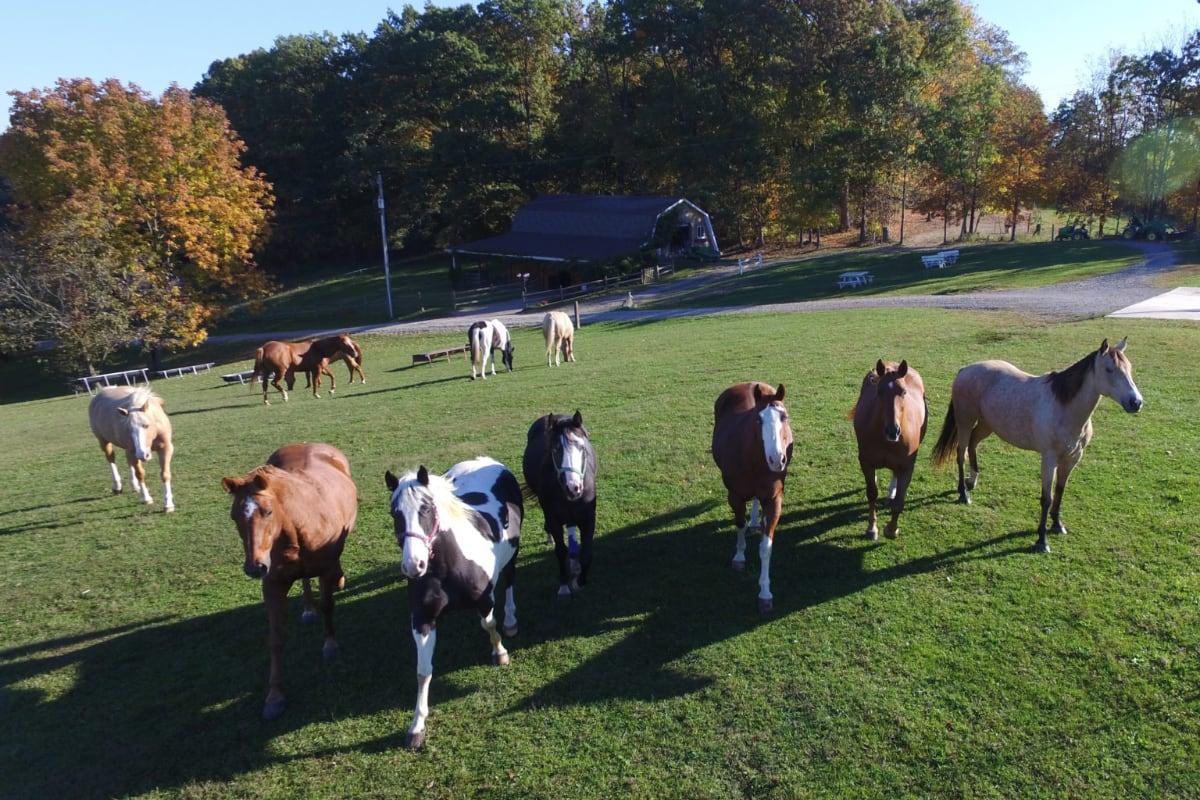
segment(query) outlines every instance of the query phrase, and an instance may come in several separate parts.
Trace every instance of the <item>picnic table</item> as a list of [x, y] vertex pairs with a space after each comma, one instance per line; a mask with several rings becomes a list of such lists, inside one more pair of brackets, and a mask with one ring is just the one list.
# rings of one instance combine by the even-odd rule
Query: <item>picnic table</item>
[[920, 257], [924, 269], [935, 268], [943, 268], [948, 265], [955, 265], [959, 256], [959, 249], [940, 251], [935, 254]]
[[89, 395], [94, 394], [102, 387], [112, 386], [114, 381], [118, 383], [123, 380], [125, 384], [131, 386], [136, 385], [132, 378], [139, 378], [144, 383], [149, 384], [148, 369], [143, 368], [119, 371], [92, 376], [85, 376], [73, 379], [70, 384], [77, 394], [80, 387], [84, 388]]
[[182, 378], [184, 374], [197, 374], [202, 371], [207, 372], [215, 365], [215, 361], [206, 363], [179, 367], [170, 368], [163, 370], [156, 370], [155, 374], [165, 379], [173, 376]]
[[240, 372], [221, 375], [223, 381], [231, 383], [235, 381], [241, 384], [245, 384], [248, 380], [252, 378], [255, 373], [255, 369], [251, 369]]
[[747, 267], [754, 266], [762, 266], [763, 262], [763, 257], [761, 253], [759, 253], [752, 257], [738, 259], [738, 274], [742, 275]]
[[460, 345], [421, 353], [413, 354], [412, 359], [413, 364], [431, 363], [438, 358], [444, 358], [449, 361], [451, 355], [460, 353], [466, 354], [468, 350], [468, 345]]
[[873, 282], [873, 276], [871, 272], [863, 270], [861, 271], [851, 271], [840, 273], [837, 285], [839, 289], [864, 287]]

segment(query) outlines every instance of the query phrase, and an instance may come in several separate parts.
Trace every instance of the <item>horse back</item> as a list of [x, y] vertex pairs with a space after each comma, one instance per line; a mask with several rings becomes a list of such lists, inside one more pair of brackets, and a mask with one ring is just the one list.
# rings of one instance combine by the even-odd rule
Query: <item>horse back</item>
[[[307, 536], [327, 540], [344, 536], [354, 525], [357, 513], [357, 489], [351, 477], [349, 464], [344, 454], [333, 446], [320, 443], [287, 444], [277, 450], [267, 459], [267, 464], [286, 474], [280, 477], [278, 493], [284, 508], [284, 524], [301, 537]], [[308, 543], [319, 547], [319, 540]]]

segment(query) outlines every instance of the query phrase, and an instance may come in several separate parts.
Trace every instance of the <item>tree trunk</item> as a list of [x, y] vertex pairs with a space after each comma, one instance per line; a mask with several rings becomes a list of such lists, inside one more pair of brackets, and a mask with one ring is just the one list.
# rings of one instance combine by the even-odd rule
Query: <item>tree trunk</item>
[[977, 192], [973, 191], [971, 196], [970, 213], [970, 224], [968, 229], [971, 234], [976, 233], [977, 220], [976, 216], [977, 198]]
[[944, 206], [943, 217], [943, 244], [948, 244], [948, 227], [949, 207], [947, 202]]
[[862, 245], [866, 243], [865, 221], [866, 215], [866, 201], [865, 192], [860, 196], [859, 231], [859, 244]]
[[906, 201], [907, 175], [906, 170], [902, 174], [902, 195], [900, 203], [900, 217], [899, 240], [899, 245], [904, 245], [905, 227], [905, 211]]
[[1019, 202], [1014, 196], [1013, 215], [1010, 242], [1015, 242], [1015, 238], [1017, 227], [1017, 222], [1019, 214]]
[[842, 188], [843, 190], [838, 202], [838, 208], [840, 231], [848, 231], [850, 226], [849, 219], [849, 183], [847, 179]]

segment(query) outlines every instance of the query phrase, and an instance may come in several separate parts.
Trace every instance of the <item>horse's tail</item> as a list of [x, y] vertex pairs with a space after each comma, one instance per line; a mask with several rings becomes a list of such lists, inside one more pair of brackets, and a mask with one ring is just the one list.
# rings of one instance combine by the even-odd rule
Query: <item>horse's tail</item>
[[853, 421], [855, 419], [857, 408], [857, 406], [851, 407], [848, 411], [845, 418], [849, 421]]
[[264, 348], [260, 347], [255, 350], [254, 368], [254, 372], [250, 380], [250, 384], [252, 387], [256, 380], [261, 380], [265, 383], [266, 374], [263, 371], [263, 364]]
[[933, 462], [935, 466], [942, 466], [953, 456], [957, 456], [958, 442], [958, 428], [955, 418], [953, 400], [950, 401], [942, 429], [933, 451]]
[[476, 328], [474, 327], [469, 330], [469, 343], [470, 356], [472, 365], [476, 365], [480, 363], [481, 355], [484, 350], [485, 346], [482, 327]]

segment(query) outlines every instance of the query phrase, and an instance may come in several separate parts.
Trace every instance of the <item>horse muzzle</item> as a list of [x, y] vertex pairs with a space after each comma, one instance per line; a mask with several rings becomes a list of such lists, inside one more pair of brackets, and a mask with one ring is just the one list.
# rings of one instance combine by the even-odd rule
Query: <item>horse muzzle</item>
[[885, 426], [883, 433], [885, 441], [892, 443], [896, 443], [900, 441], [901, 435], [901, 428], [897, 425]]
[[408, 579], [418, 579], [424, 576], [427, 570], [428, 565], [426, 561], [422, 560], [403, 560], [401, 566], [401, 571]]
[[1139, 396], [1133, 396], [1124, 403], [1122, 404], [1125, 410], [1129, 413], [1138, 413], [1141, 409], [1144, 403], [1143, 399]]
[[244, 572], [250, 579], [260, 579], [264, 578], [269, 570], [269, 566], [261, 561], [247, 562], [244, 565]]

